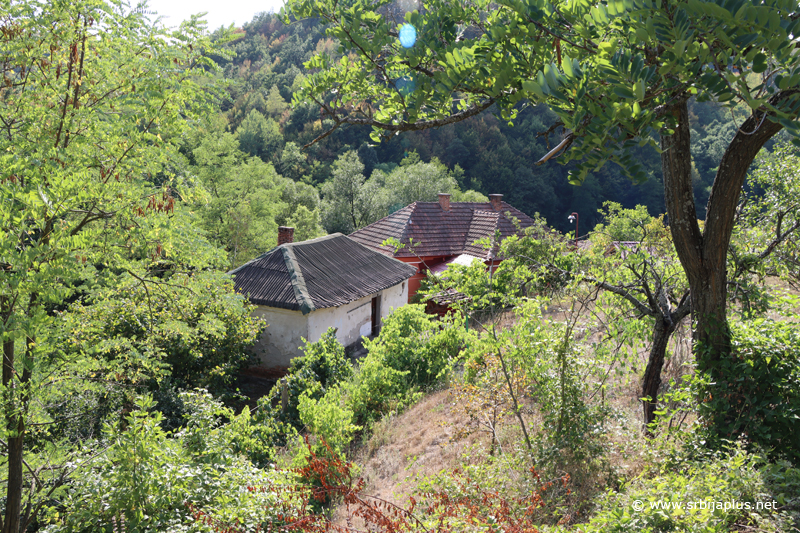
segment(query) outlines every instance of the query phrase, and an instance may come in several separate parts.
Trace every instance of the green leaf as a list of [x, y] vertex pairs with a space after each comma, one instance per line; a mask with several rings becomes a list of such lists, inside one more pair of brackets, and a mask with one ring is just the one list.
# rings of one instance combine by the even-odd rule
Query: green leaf
[[566, 76], [571, 78], [575, 77], [574, 71], [572, 67], [572, 59], [567, 56], [563, 58], [562, 65], [563, 71]]
[[755, 73], [763, 73], [767, 68], [767, 56], [763, 53], [759, 53], [754, 57], [752, 68]]
[[[645, 94], [645, 83], [643, 79], [638, 79], [634, 85], [635, 97], [638, 102], [644, 100]], [[639, 113], [634, 113], [637, 114]]]
[[634, 93], [629, 89], [625, 87], [617, 86], [613, 88], [613, 93], [618, 96], [625, 99], [634, 99]]
[[527, 80], [522, 83], [523, 89], [534, 94], [538, 97], [544, 99], [545, 95], [540, 85], [532, 80]]

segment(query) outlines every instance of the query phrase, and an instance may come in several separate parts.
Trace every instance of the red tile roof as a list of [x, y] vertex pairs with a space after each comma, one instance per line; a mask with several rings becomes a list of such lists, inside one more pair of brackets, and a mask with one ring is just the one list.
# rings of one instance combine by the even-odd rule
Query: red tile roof
[[[495, 258], [496, 251], [474, 244], [477, 240], [494, 237], [496, 230], [500, 231], [501, 239], [519, 233], [511, 218], [518, 219], [520, 230], [534, 225], [533, 219], [507, 203], [502, 201], [500, 211], [493, 211], [491, 203], [463, 202], [452, 202], [448, 211], [443, 210], [439, 202], [415, 202], [390, 215], [351, 234], [350, 238], [376, 251], [395, 257], [409, 257], [452, 256], [467, 253], [485, 260]], [[382, 242], [392, 237], [404, 244], [413, 243], [413, 252], [406, 247], [395, 253], [390, 247], [382, 246]]]

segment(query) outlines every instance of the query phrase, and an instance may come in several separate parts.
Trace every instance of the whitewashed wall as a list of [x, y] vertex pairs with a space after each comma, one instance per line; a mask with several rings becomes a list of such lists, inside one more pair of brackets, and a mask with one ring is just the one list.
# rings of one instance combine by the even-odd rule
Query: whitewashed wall
[[268, 326], [256, 343], [253, 350], [261, 362], [261, 366], [268, 368], [275, 367], [288, 367], [292, 358], [302, 355], [300, 348], [303, 344], [302, 338], [308, 338], [308, 319], [310, 315], [303, 316], [301, 312], [258, 305], [252, 316], [263, 318]]
[[407, 304], [408, 302], [408, 289], [409, 291], [408, 281], [404, 281], [404, 282], [384, 290], [382, 293], [382, 299], [381, 316], [382, 320], [389, 316], [393, 311]]
[[[262, 306], [258, 306], [254, 315], [265, 319], [268, 325], [254, 349], [264, 367], [288, 367], [292, 358], [301, 355], [302, 337], [314, 343], [331, 327], [337, 328], [337, 339], [346, 347], [358, 341], [361, 337], [371, 335], [371, 305], [374, 294], [339, 307], [320, 309], [303, 316], [300, 312]], [[385, 318], [408, 301], [408, 283], [405, 281], [381, 292], [381, 320]]]

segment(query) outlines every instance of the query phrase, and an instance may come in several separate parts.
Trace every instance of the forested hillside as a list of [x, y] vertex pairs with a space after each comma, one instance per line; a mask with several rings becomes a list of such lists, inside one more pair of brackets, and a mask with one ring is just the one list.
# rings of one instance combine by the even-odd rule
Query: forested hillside
[[[529, 214], [540, 213], [551, 226], [562, 231], [574, 230], [566, 215], [576, 210], [590, 229], [598, 220], [597, 211], [605, 201], [614, 201], [626, 207], [645, 204], [652, 215], [665, 212], [659, 153], [649, 147], [639, 148], [635, 156], [645, 167], [649, 180], [635, 185], [616, 167], [608, 164], [592, 175], [579, 188], [569, 184], [566, 177], [570, 166], [552, 163], [536, 166], [536, 162], [550, 150], [543, 134], [557, 119], [544, 105], [524, 109], [512, 128], [494, 110], [447, 127], [421, 132], [404, 132], [388, 142], [375, 143], [369, 139], [369, 127], [344, 127], [303, 149], [331, 128], [332, 123], [321, 123], [319, 110], [309, 103], [291, 102], [306, 75], [304, 64], [316, 53], [325, 52], [336, 55], [338, 46], [324, 34], [324, 26], [308, 20], [285, 25], [278, 14], [262, 13], [243, 26], [226, 47], [236, 53], [231, 57], [215, 57], [223, 67], [224, 77], [230, 81], [218, 120], [207, 128], [212, 137], [225, 131], [225, 139], [238, 140], [238, 150], [272, 165], [280, 176], [293, 180], [296, 193], [285, 193], [282, 198], [290, 206], [274, 220], [279, 224], [291, 222], [304, 228], [300, 236], [314, 235], [313, 216], [301, 209], [296, 216], [291, 213], [300, 205], [312, 212], [318, 207], [324, 231], [349, 231], [370, 222], [413, 200], [434, 200], [434, 187], [417, 196], [402, 195], [381, 200], [382, 206], [363, 205], [348, 224], [342, 223], [343, 212], [329, 205], [320, 207], [308, 185], [313, 185], [321, 196], [336, 204], [337, 196], [356, 194], [358, 188], [393, 190], [384, 184], [386, 176], [414, 151], [423, 163], [432, 162], [441, 169], [434, 179], [441, 180], [448, 174], [456, 182], [443, 184], [441, 192], [474, 190], [483, 194], [501, 193], [508, 202]], [[742, 118], [712, 102], [692, 103], [690, 107], [694, 143], [692, 151], [696, 201], [699, 219], [704, 216], [706, 200], [722, 153]], [[385, 173], [368, 184], [335, 181], [334, 161], [348, 151], [355, 151], [364, 170], [355, 173], [370, 178], [375, 169]], [[185, 148], [188, 155], [204, 141], [200, 135]], [[360, 196], [372, 197], [373, 191]]]

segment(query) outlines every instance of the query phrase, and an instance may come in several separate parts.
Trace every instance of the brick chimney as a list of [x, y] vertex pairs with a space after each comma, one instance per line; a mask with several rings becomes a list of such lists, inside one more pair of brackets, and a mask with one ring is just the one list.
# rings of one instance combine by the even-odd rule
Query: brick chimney
[[438, 193], [439, 203], [443, 211], [450, 211], [450, 193]]
[[293, 243], [293, 238], [294, 228], [290, 227], [280, 226], [278, 229], [278, 240], [277, 242], [278, 246], [284, 244]]
[[502, 200], [503, 194], [490, 194], [488, 195], [493, 210], [499, 212], [502, 210]]

